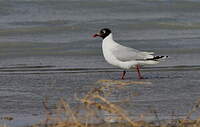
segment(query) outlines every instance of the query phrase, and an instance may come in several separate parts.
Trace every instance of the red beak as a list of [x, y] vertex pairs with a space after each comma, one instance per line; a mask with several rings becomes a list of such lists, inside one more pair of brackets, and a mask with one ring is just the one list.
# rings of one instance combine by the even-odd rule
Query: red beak
[[100, 34], [94, 34], [93, 36], [94, 38], [100, 36]]

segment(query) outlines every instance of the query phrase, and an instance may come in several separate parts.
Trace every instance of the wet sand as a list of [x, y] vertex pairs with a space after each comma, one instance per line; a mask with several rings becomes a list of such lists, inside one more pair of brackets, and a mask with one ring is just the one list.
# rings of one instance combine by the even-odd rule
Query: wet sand
[[[48, 102], [51, 108], [55, 108], [55, 104], [62, 98], [66, 99], [71, 105], [76, 105], [77, 103], [75, 96], [83, 96], [91, 89], [100, 85], [95, 83], [96, 81], [104, 79], [111, 80], [118, 80], [121, 72], [119, 69], [113, 68], [83, 69], [56, 69], [50, 68], [34, 67], [30, 68], [11, 68], [7, 73], [4, 69], [0, 70], [1, 84], [1, 97], [0, 101], [4, 105], [0, 105], [0, 112], [1, 116], [10, 116], [15, 119], [11, 121], [1, 120], [1, 123], [5, 123], [12, 126], [20, 126], [27, 125], [39, 122], [43, 118], [44, 112], [44, 108], [42, 104], [45, 98], [48, 98]], [[173, 111], [177, 117], [184, 117], [191, 109], [194, 103], [200, 96], [199, 92], [200, 88], [199, 84], [200, 82], [199, 76], [200, 72], [200, 66], [175, 66], [171, 67], [148, 67], [141, 69], [145, 78], [143, 81], [151, 82], [153, 84], [139, 85], [128, 85], [123, 90], [116, 94], [113, 94], [109, 101], [118, 104], [128, 111], [131, 117], [136, 118], [141, 114], [148, 113], [151, 108], [155, 109], [158, 113], [160, 119], [170, 119]], [[126, 81], [139, 81], [136, 76], [135, 72], [132, 71], [127, 73]], [[153, 114], [149, 114], [144, 118], [147, 120], [153, 120], [155, 119]], [[127, 98], [131, 100], [123, 104], [119, 101], [124, 100]], [[194, 119], [200, 115], [197, 111], [193, 116]]]

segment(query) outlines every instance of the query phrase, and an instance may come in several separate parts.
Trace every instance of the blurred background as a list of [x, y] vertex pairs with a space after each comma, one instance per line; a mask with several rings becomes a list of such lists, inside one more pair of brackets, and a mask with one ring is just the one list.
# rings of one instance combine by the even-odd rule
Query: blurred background
[[[169, 55], [172, 59], [164, 65], [194, 65], [199, 64], [199, 45], [200, 19], [199, 8], [200, 2], [197, 0], [144, 0], [123, 0], [125, 1], [117, 0], [48, 0], [0, 0], [0, 66], [17, 66], [22, 64], [25, 65], [40, 65], [44, 66], [48, 65], [70, 67], [96, 67], [109, 66], [108, 64], [104, 64], [101, 51], [101, 39], [93, 39], [92, 35], [97, 32], [102, 28], [106, 27], [112, 29], [116, 41], [120, 42], [124, 45], [142, 50], [153, 51], [159, 54]], [[79, 62], [82, 57], [84, 62]], [[93, 64], [94, 62], [98, 62], [98, 64]], [[91, 58], [88, 60], [88, 55]]]

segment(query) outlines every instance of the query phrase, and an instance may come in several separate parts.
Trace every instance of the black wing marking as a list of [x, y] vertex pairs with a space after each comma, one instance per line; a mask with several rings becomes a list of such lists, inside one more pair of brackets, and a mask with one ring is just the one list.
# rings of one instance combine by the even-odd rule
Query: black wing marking
[[169, 56], [155, 56], [152, 58], [145, 59], [148, 60], [157, 60], [163, 58], [167, 58]]

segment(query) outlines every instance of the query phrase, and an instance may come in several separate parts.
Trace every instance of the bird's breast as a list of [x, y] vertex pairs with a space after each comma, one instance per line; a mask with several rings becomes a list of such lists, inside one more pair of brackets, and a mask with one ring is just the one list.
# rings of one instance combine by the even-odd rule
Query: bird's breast
[[113, 45], [105, 42], [104, 43], [103, 41], [102, 46], [103, 55], [106, 61], [110, 64], [117, 66], [119, 66], [119, 62], [121, 62], [116, 58], [112, 52]]

